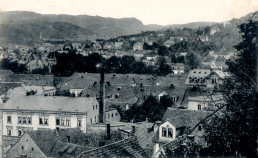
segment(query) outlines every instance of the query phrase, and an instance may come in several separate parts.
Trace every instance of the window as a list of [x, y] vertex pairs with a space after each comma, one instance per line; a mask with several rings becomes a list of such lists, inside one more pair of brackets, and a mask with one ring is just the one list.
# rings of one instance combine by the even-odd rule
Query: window
[[96, 104], [96, 108], [97, 110], [97, 106]]
[[23, 120], [23, 124], [26, 124], [27, 123], [26, 118], [27, 117], [22, 117]]
[[162, 127], [162, 137], [167, 137], [172, 138], [173, 136], [173, 129], [171, 128], [166, 127]]
[[112, 112], [111, 117], [113, 117], [113, 113]]
[[82, 119], [77, 119], [77, 126], [81, 127], [82, 125]]
[[68, 118], [66, 118], [66, 126], [70, 126], [70, 119]]
[[162, 127], [162, 136], [165, 137], [166, 137], [167, 134], [166, 133], [167, 129], [164, 127]]
[[24, 147], [22, 145], [22, 150], [24, 150]]
[[34, 150], [33, 146], [31, 150], [34, 151]]
[[11, 116], [7, 116], [7, 122], [9, 123], [13, 122], [11, 120]]
[[7, 129], [7, 135], [11, 136], [12, 134], [12, 130], [11, 129]]
[[202, 126], [200, 124], [198, 127], [199, 132], [200, 131], [202, 130]]
[[44, 117], [44, 124], [48, 125], [48, 117]]
[[27, 118], [27, 123], [30, 124], [32, 123], [32, 119], [29, 115]]
[[94, 111], [94, 107], [93, 105], [93, 109]]
[[108, 118], [110, 118], [110, 114], [108, 112]]
[[116, 116], [119, 114], [115, 113]]
[[61, 125], [64, 126], [65, 124], [65, 118], [61, 118]]
[[56, 125], [60, 125], [60, 118], [58, 116], [56, 119]]
[[19, 128], [18, 132], [18, 136], [21, 136], [22, 134], [22, 132]]
[[92, 118], [90, 118], [90, 124], [92, 124]]
[[95, 117], [95, 123], [96, 121], [96, 115]]
[[21, 124], [22, 122], [22, 118], [20, 117], [18, 117], [18, 124]]
[[39, 124], [43, 124], [43, 117], [39, 117]]
[[201, 106], [202, 105], [198, 104], [198, 110], [201, 110]]

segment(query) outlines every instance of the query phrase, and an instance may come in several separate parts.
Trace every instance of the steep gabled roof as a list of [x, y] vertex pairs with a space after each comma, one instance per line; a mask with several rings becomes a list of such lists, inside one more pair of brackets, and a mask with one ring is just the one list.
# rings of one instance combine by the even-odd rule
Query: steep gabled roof
[[188, 127], [192, 128], [200, 121], [210, 114], [211, 112], [199, 110], [195, 110], [181, 109], [171, 108], [167, 108], [167, 110], [163, 117], [163, 121], [168, 121], [174, 126], [177, 128], [184, 127]]

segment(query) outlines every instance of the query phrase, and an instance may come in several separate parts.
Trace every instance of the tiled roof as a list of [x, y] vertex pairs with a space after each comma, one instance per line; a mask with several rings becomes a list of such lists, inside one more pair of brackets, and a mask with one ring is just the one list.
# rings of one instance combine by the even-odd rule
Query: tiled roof
[[11, 70], [0, 70], [0, 78], [3, 78], [14, 74]]
[[140, 122], [142, 123], [138, 123], [134, 125], [136, 126], [134, 135], [137, 137], [137, 140], [139, 144], [142, 148], [149, 148], [153, 149], [154, 144], [152, 140], [155, 134], [156, 133], [152, 130], [153, 124], [154, 123], [146, 122]]
[[212, 112], [197, 110], [193, 110], [181, 109], [171, 108], [167, 108], [167, 110], [163, 117], [163, 121], [168, 121], [177, 128], [184, 127], [188, 127], [193, 128], [197, 123], [203, 119]]
[[21, 95], [26, 96], [26, 91], [30, 91], [33, 90], [38, 92], [34, 95], [43, 95], [43, 92], [50, 90], [55, 90], [55, 87], [47, 86], [20, 86], [22, 87], [17, 87], [8, 91], [7, 96], [8, 97], [16, 96], [20, 96]]
[[[42, 151], [45, 155], [52, 157], [66, 157], [77, 156], [83, 151], [92, 149], [96, 147], [93, 147], [85, 146], [85, 142], [82, 141], [84, 136], [84, 134], [77, 129], [60, 129], [59, 132], [52, 130], [45, 130], [29, 131], [27, 132], [32, 139]], [[70, 142], [67, 141], [67, 136], [69, 135], [70, 137]]]
[[135, 158], [142, 157], [146, 157], [148, 156], [145, 152], [140, 146], [137, 141], [137, 138], [135, 137], [130, 137], [126, 139], [124, 139], [122, 140], [99, 148], [88, 151], [82, 153], [79, 157], [96, 157], [100, 158], [105, 157], [137, 157]]
[[85, 98], [87, 97], [75, 97], [77, 98], [71, 97], [62, 97], [42, 96], [18, 96], [9, 99], [5, 105], [4, 103], [3, 110], [16, 110], [43, 111], [67, 112], [82, 113], [87, 113], [92, 107], [92, 105], [97, 105], [98, 101], [93, 97]]
[[[119, 131], [111, 131], [111, 140], [106, 140], [105, 137], [105, 131], [99, 132], [94, 131], [94, 135], [93, 133], [87, 133], [85, 134], [80, 131], [80, 129], [75, 128], [73, 129], [59, 129], [59, 131], [53, 130], [47, 130], [27, 131], [27, 132], [32, 139], [37, 145], [47, 156], [52, 157], [78, 157], [83, 151], [87, 151], [98, 148], [99, 144], [99, 142], [105, 142], [106, 145], [112, 144], [122, 139]], [[69, 143], [66, 136], [70, 136], [70, 141]]]
[[53, 84], [54, 76], [52, 75], [42, 75], [26, 74], [13, 74], [15, 75], [8, 76], [6, 79], [6, 81], [11, 82], [22, 82], [27, 86], [53, 86]]

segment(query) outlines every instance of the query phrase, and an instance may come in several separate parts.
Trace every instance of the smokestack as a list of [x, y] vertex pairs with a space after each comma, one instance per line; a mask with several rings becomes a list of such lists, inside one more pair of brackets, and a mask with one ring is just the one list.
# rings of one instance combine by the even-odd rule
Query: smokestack
[[110, 124], [107, 124], [106, 129], [107, 134], [106, 132], [106, 138], [107, 140], [111, 140], [110, 129]]
[[101, 69], [100, 80], [101, 78], [100, 83], [100, 98], [99, 107], [100, 105], [99, 110], [99, 122], [101, 123], [105, 123], [105, 81], [104, 74], [104, 70], [103, 68]]

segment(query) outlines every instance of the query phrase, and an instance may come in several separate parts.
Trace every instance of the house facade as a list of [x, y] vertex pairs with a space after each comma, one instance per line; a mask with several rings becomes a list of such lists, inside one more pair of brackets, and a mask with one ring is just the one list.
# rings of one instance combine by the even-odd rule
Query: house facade
[[185, 82], [186, 86], [199, 86], [210, 87], [214, 87], [214, 86], [222, 84], [224, 79], [227, 75], [223, 71], [219, 70], [201, 69], [194, 69], [190, 71], [188, 76]]
[[188, 109], [191, 110], [206, 110], [208, 111], [215, 110], [217, 106], [218, 107], [225, 103], [225, 102], [222, 95], [218, 95], [214, 96], [200, 96], [192, 97], [188, 97]]
[[56, 129], [57, 127], [68, 128], [73, 128], [77, 127], [81, 129], [85, 134], [87, 124], [91, 124], [98, 123], [99, 108], [99, 104], [96, 98], [86, 98], [82, 97], [78, 98], [66, 97], [39, 96], [38, 96], [18, 96], [9, 99], [3, 106], [3, 136], [21, 136], [24, 132], [28, 130], [51, 129]]

